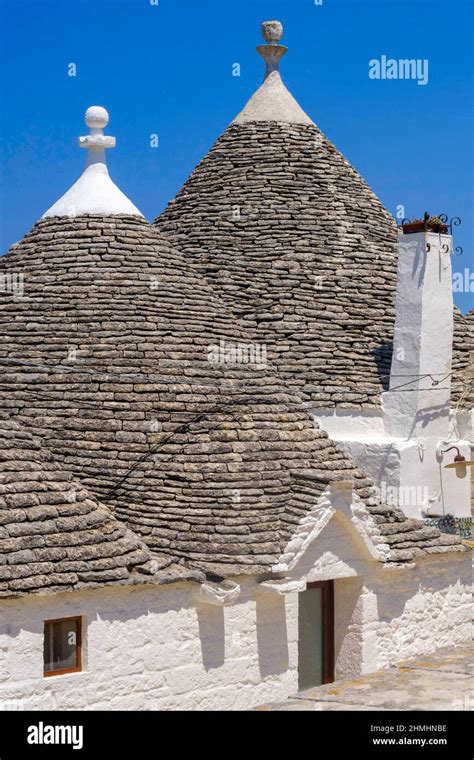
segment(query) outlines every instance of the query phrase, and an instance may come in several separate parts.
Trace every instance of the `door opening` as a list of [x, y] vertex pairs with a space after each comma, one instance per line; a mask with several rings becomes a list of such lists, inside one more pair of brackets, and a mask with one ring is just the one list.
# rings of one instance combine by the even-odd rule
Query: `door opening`
[[299, 594], [298, 627], [298, 684], [299, 690], [303, 690], [334, 681], [334, 581], [308, 583], [306, 590]]

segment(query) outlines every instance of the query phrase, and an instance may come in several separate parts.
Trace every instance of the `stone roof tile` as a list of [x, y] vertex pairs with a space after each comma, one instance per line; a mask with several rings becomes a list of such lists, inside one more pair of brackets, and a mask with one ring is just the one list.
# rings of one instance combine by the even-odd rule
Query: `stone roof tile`
[[56, 465], [41, 446], [37, 438], [30, 435], [4, 413], [0, 413], [0, 597], [14, 596], [27, 592], [41, 593], [107, 583], [127, 582], [138, 568], [146, 574], [146, 563], [152, 558], [142, 541], [122, 524], [75, 479]]
[[[59, 483], [46, 496], [41, 487], [42, 473], [5, 438], [10, 466], [2, 471], [15, 531], [5, 539], [9, 553], [25, 568], [25, 581], [12, 577], [18, 593], [46, 582], [44, 568], [32, 573], [26, 569], [35, 562], [51, 564], [55, 589], [63, 568], [64, 586], [111, 581], [114, 572], [119, 583], [126, 579], [121, 559], [145, 544], [156, 565], [145, 582], [200, 577], [202, 572], [220, 575], [268, 573], [298, 525], [333, 481], [353, 480], [356, 493], [383, 522], [406, 519], [391, 508], [377, 505], [370, 480], [354, 466], [352, 459], [315, 426], [306, 401], [275, 373], [271, 356], [257, 355], [248, 333], [185, 258], [140, 217], [118, 216], [44, 219], [0, 261], [0, 274], [23, 276], [23, 293], [0, 293], [0, 384], [3, 408], [50, 452]], [[80, 514], [57, 496], [69, 476], [70, 472], [82, 495]], [[28, 514], [43, 528], [24, 543], [22, 530]], [[408, 560], [423, 550], [424, 534], [417, 534], [417, 547], [403, 551]], [[10, 467], [21, 456], [22, 479]], [[30, 489], [17, 488], [23, 480], [40, 485]], [[407, 531], [402, 531], [400, 541], [407, 542]]]

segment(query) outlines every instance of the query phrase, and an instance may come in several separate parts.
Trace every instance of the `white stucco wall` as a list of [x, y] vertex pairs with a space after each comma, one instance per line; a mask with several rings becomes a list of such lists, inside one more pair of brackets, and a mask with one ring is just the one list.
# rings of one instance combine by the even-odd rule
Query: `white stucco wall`
[[[1, 603], [0, 642], [0, 703], [18, 701], [25, 709], [243, 709], [253, 704], [279, 698], [295, 690], [297, 618], [294, 598], [285, 600], [273, 594], [255, 596], [255, 583], [243, 580], [241, 597], [237, 604], [227, 607], [194, 604], [195, 584], [181, 584], [152, 588], [111, 589], [58, 595], [53, 597], [33, 597]], [[44, 619], [80, 615], [84, 616], [86, 649], [83, 673], [44, 678], [42, 674], [43, 658], [43, 623]]]
[[[0, 709], [245, 709], [263, 702], [281, 700], [297, 691], [298, 631], [298, 591], [282, 594], [263, 589], [252, 579], [237, 578], [242, 590], [239, 599], [229, 607], [195, 604], [196, 584], [183, 583], [160, 587], [111, 588], [41, 597], [35, 596], [0, 602]], [[469, 554], [436, 557], [421, 563], [417, 568], [388, 571], [369, 557], [366, 548], [339, 518], [334, 516], [305, 552], [290, 574], [305, 581], [335, 579], [336, 655], [336, 678], [348, 677], [383, 667], [396, 660], [467, 640], [471, 633], [471, 559]], [[84, 673], [43, 678], [43, 620], [74, 615], [84, 615], [85, 634]]]
[[434, 516], [450, 514], [460, 517], [467, 517], [471, 515], [470, 492], [470, 468], [462, 470], [445, 469], [444, 465], [454, 462], [455, 450], [443, 454], [443, 450], [456, 445], [462, 455], [469, 461], [471, 446], [469, 441], [452, 437], [450, 442], [432, 433], [428, 427], [423, 435], [420, 431], [415, 438], [408, 440], [393, 437], [381, 429], [382, 416], [361, 412], [339, 412], [316, 410], [314, 414], [315, 422], [346, 449], [360, 468], [371, 477], [380, 490], [380, 499], [393, 506], [398, 506], [410, 517], [421, 519], [425, 514]]

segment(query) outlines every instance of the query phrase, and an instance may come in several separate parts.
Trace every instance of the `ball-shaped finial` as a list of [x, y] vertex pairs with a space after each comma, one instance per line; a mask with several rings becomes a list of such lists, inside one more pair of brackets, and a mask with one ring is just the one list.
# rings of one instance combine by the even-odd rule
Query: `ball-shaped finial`
[[85, 121], [86, 125], [90, 128], [97, 128], [102, 129], [106, 127], [109, 121], [109, 117], [108, 113], [104, 107], [98, 106], [92, 106], [87, 109], [85, 116]]
[[262, 35], [264, 40], [269, 43], [277, 43], [281, 40], [283, 33], [283, 26], [281, 22], [275, 20], [273, 21], [267, 21], [262, 23]]

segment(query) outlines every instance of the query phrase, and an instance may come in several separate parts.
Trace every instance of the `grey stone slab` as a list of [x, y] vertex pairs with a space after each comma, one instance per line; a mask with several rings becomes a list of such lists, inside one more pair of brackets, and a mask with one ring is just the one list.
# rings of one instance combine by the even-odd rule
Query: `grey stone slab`
[[413, 659], [404, 660], [397, 663], [397, 667], [402, 668], [433, 670], [463, 674], [471, 677], [474, 673], [474, 646], [470, 646], [461, 648], [455, 648], [449, 647], [438, 650], [434, 654]]
[[374, 708], [370, 706], [356, 706], [341, 702], [329, 702], [298, 699], [290, 699], [285, 702], [271, 703], [254, 708], [258, 711], [321, 711], [325, 712], [330, 711], [349, 711], [353, 712], [357, 711], [381, 711], [385, 708]]
[[453, 648], [443, 648], [425, 657], [406, 660], [386, 670], [382, 670], [353, 679], [340, 681], [303, 691], [284, 702], [269, 703], [256, 708], [260, 710], [323, 711], [397, 710], [408, 711], [444, 711], [471, 710], [474, 703], [474, 683], [472, 679], [472, 663], [474, 647], [469, 645]]
[[379, 671], [350, 681], [343, 681], [303, 692], [296, 696], [306, 701], [311, 700], [318, 701], [341, 702], [355, 706], [363, 706], [388, 710], [453, 710], [460, 709], [458, 705], [466, 703], [472, 698], [473, 688], [472, 681], [461, 674], [447, 672], [419, 670], [411, 669], [391, 669], [384, 672]]

